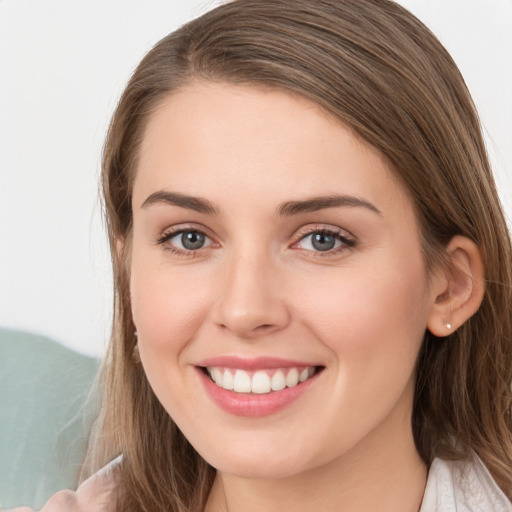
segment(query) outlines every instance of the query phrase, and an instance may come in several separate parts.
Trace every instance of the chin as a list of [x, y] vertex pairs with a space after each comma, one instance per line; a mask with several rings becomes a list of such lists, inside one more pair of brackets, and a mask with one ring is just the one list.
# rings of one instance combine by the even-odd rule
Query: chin
[[[322, 462], [314, 460], [313, 454], [308, 454], [304, 446], [297, 444], [293, 448], [288, 446], [283, 442], [276, 443], [269, 440], [265, 444], [260, 441], [251, 442], [247, 440], [243, 443], [217, 443], [204, 450], [198, 450], [201, 456], [213, 467], [221, 473], [235, 475], [242, 478], [259, 479], [280, 479], [290, 477], [312, 469]], [[231, 447], [227, 449], [218, 449], [227, 446]]]
[[235, 475], [241, 478], [252, 479], [282, 479], [293, 476], [308, 469], [286, 460], [276, 460], [275, 456], [272, 458], [267, 458], [264, 460], [242, 460], [238, 459], [234, 460], [219, 460], [217, 465], [212, 464], [220, 473]]

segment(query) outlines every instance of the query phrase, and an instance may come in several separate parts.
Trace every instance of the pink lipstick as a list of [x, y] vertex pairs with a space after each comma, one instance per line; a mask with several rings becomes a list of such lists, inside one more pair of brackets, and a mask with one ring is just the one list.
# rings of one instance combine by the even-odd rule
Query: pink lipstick
[[196, 367], [200, 378], [207, 393], [214, 403], [230, 414], [241, 416], [253, 417], [270, 415], [283, 409], [292, 403], [305, 393], [316, 380], [323, 366], [288, 360], [264, 357], [251, 359], [234, 356], [223, 356], [208, 359], [203, 361]]

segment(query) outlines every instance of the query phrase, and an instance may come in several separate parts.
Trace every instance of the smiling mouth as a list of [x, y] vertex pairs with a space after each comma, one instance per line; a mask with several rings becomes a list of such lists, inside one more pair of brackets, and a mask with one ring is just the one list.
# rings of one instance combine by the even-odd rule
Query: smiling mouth
[[282, 390], [286, 388], [293, 388], [306, 381], [321, 371], [325, 367], [317, 366], [280, 368], [278, 369], [268, 369], [251, 372], [240, 369], [209, 366], [202, 369], [219, 388], [240, 393], [266, 394]]

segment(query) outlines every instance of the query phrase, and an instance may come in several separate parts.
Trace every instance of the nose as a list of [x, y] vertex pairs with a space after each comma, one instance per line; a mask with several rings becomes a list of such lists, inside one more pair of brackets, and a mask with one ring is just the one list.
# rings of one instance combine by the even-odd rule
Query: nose
[[229, 262], [225, 262], [226, 267], [219, 285], [219, 299], [214, 309], [214, 321], [221, 328], [230, 332], [240, 338], [249, 339], [255, 339], [278, 331], [286, 327], [290, 320], [290, 314], [285, 295], [285, 290], [282, 285], [283, 281], [278, 268], [268, 255], [255, 254], [247, 255], [236, 254], [232, 257]]

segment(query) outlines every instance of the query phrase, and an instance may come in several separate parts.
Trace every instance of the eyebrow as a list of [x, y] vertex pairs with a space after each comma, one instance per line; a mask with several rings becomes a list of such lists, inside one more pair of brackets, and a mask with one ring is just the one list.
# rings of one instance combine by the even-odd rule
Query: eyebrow
[[200, 213], [207, 214], [218, 214], [218, 211], [211, 202], [203, 198], [194, 197], [170, 191], [161, 190], [151, 194], [146, 199], [141, 206], [141, 208], [145, 208], [151, 205], [159, 203], [164, 203], [193, 210]]
[[313, 212], [325, 209], [339, 207], [360, 207], [365, 208], [380, 215], [382, 215], [381, 211], [371, 203], [361, 198], [348, 195], [330, 195], [328, 196], [321, 196], [299, 201], [292, 201], [284, 203], [278, 208], [278, 213], [283, 216], [290, 216], [305, 213]]
[[[290, 201], [283, 203], [278, 207], [277, 211], [280, 216], [291, 216], [303, 213], [308, 213], [330, 208], [341, 207], [360, 207], [365, 208], [382, 216], [381, 211], [371, 203], [361, 198], [349, 195], [330, 195], [328, 196], [320, 196], [298, 201]], [[190, 196], [175, 192], [161, 190], [149, 195], [140, 207], [145, 208], [154, 204], [163, 203], [193, 210], [200, 213], [212, 215], [216, 215], [220, 212], [211, 202], [203, 198]]]

